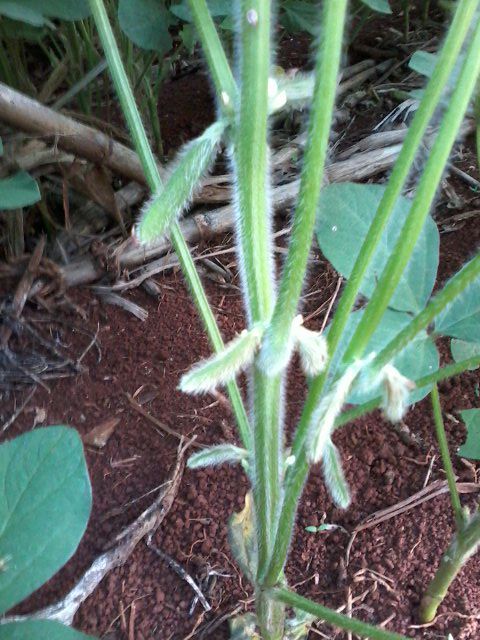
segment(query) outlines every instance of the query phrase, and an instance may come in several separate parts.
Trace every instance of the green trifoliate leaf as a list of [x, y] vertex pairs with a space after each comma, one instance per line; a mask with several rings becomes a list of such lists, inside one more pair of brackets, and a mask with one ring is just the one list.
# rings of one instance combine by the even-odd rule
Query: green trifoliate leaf
[[46, 18], [44, 16], [40, 10], [36, 10], [28, 7], [22, 6], [22, 4], [18, 2], [10, 0], [0, 0], [0, 16], [13, 20], [23, 22], [31, 26], [36, 27], [48, 26], [54, 28], [53, 23]]
[[345, 509], [350, 505], [351, 499], [350, 490], [343, 471], [340, 455], [338, 450], [330, 439], [326, 443], [322, 460], [323, 473], [326, 485], [333, 500], [338, 508]]
[[[392, 363], [401, 374], [411, 380], [416, 380], [422, 377], [433, 373], [438, 370], [439, 359], [434, 340], [423, 330], [394, 359]], [[407, 325], [411, 322], [411, 314], [387, 310], [369, 342], [366, 351], [379, 353]], [[348, 397], [347, 402], [354, 404], [361, 404], [381, 395], [383, 391], [381, 383], [375, 371], [369, 371], [367, 367], [362, 374], [362, 379], [355, 384]], [[350, 314], [347, 324], [335, 353], [332, 355], [331, 370], [335, 371], [342, 359], [346, 348], [365, 311], [360, 310]], [[408, 396], [409, 405], [420, 400], [430, 392], [430, 386], [416, 388]], [[329, 328], [324, 332], [328, 335]]]
[[23, 20], [32, 24], [29, 19], [33, 12], [49, 17], [64, 20], [76, 20], [83, 19], [89, 16], [91, 12], [89, 6], [88, 0], [10, 0], [6, 1], [2, 0], [2, 5], [16, 5], [20, 10], [25, 12], [23, 16], [21, 15], [15, 18], [17, 20]]
[[25, 171], [20, 171], [14, 175], [0, 180], [0, 210], [12, 210], [32, 205], [40, 200], [41, 196], [37, 182]]
[[480, 460], [480, 409], [469, 409], [460, 412], [461, 417], [465, 424], [467, 429], [467, 438], [465, 443], [458, 449], [458, 454], [463, 457], [476, 460]]
[[367, 6], [371, 9], [378, 12], [386, 14], [391, 14], [392, 10], [388, 1], [389, 0], [361, 0], [363, 4]]
[[215, 466], [226, 463], [231, 464], [239, 463], [248, 458], [248, 453], [245, 449], [229, 444], [222, 444], [210, 447], [209, 447], [197, 452], [190, 456], [187, 465], [190, 469], [203, 468], [201, 467]]
[[297, 342], [297, 346], [303, 370], [307, 376], [313, 376], [317, 375], [323, 371], [326, 365], [328, 358], [328, 346], [324, 335], [316, 331], [311, 331], [300, 325], [294, 328], [294, 335]]
[[410, 68], [415, 71], [419, 74], [429, 78], [433, 75], [434, 70], [438, 60], [438, 56], [435, 54], [420, 50], [415, 52], [411, 57], [409, 63]]
[[55, 426], [32, 431], [0, 445], [0, 557], [4, 565], [0, 571], [0, 614], [20, 602], [53, 576], [73, 554], [86, 528], [91, 506], [91, 490], [81, 440], [76, 430], [61, 426]]
[[[480, 356], [480, 343], [476, 342], [469, 342], [462, 340], [456, 339], [452, 339], [450, 347], [453, 358], [457, 363], [475, 356]], [[473, 366], [470, 370], [475, 370], [479, 366]]]
[[236, 375], [244, 370], [252, 363], [261, 340], [262, 330], [259, 326], [249, 330], [245, 330], [229, 343], [222, 352], [215, 354], [209, 358], [198, 363], [186, 374], [182, 377], [179, 386], [180, 390], [187, 393], [197, 394], [208, 393], [234, 379]]
[[163, 234], [167, 233], [172, 223], [178, 219], [190, 202], [202, 178], [209, 169], [215, 158], [220, 141], [226, 125], [224, 121], [219, 121], [208, 127], [201, 136], [185, 145], [179, 154], [169, 179], [161, 192], [153, 195], [151, 199], [143, 206], [139, 222], [136, 229], [136, 234], [141, 243], [151, 243]]
[[131, 41], [143, 49], [155, 51], [163, 55], [167, 53], [172, 47], [172, 38], [169, 32], [169, 26], [175, 22], [164, 3], [157, 0], [119, 0], [118, 9], [118, 19], [121, 28]]
[[438, 315], [435, 321], [435, 333], [449, 336], [470, 342], [480, 343], [480, 277], [477, 278]]
[[[235, 7], [231, 0], [207, 0], [207, 3], [210, 15], [214, 18], [230, 16], [234, 13]], [[172, 14], [184, 21], [188, 22], [192, 22], [193, 20], [191, 13], [189, 9], [187, 0], [183, 0], [180, 3], [171, 5], [170, 10]]]
[[313, 3], [306, 0], [290, 0], [283, 4], [282, 11], [280, 18], [281, 25], [290, 33], [300, 32], [304, 31], [314, 36], [318, 36], [318, 30], [320, 10], [316, 3]]
[[[316, 229], [319, 246], [324, 254], [338, 272], [348, 279], [385, 191], [384, 185], [345, 183], [327, 185], [321, 192]], [[417, 313], [423, 309], [430, 296], [435, 283], [439, 257], [439, 232], [433, 219], [428, 216], [408, 264], [392, 297], [389, 306], [397, 310]], [[410, 200], [401, 196], [397, 202], [360, 287], [361, 293], [368, 298], [372, 296], [380, 276], [400, 236], [401, 231], [412, 204]]]
[[0, 640], [38, 640], [42, 639], [55, 640], [94, 640], [93, 636], [88, 636], [58, 622], [50, 620], [29, 620], [21, 622], [17, 622], [0, 625]]

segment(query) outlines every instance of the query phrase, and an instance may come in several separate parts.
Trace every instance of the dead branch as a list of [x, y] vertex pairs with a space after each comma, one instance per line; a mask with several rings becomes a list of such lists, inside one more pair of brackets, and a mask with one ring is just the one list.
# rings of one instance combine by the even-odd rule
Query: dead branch
[[[45, 245], [45, 237], [42, 236], [36, 246], [29, 261], [26, 269], [17, 286], [11, 307], [11, 317], [15, 320], [19, 319], [33, 284], [39, 264], [42, 258]], [[12, 333], [12, 326], [5, 325], [0, 328], [0, 348], [5, 349]]]
[[[379, 149], [358, 154], [348, 160], [331, 164], [327, 169], [327, 178], [329, 182], [352, 181], [358, 181], [385, 171], [392, 166], [400, 151], [402, 145], [396, 145], [383, 149]], [[184, 218], [181, 223], [181, 230], [187, 242], [194, 242], [230, 231], [234, 223], [234, 209], [230, 204], [222, 207]], [[120, 268], [126, 268], [138, 265], [163, 255], [172, 250], [171, 244], [168, 238], [164, 236], [154, 243], [146, 247], [137, 245], [132, 242], [118, 257]], [[93, 258], [89, 256], [79, 261], [73, 262], [62, 268], [62, 273], [66, 286], [74, 286], [93, 282], [104, 273], [104, 269], [96, 263]], [[288, 184], [279, 186], [272, 190], [272, 201], [276, 210], [284, 209], [292, 204], [298, 195], [299, 183], [298, 179]]]
[[[20, 92], [16, 91], [4, 83], [0, 83], [0, 120], [13, 128], [53, 141], [54, 149], [59, 148], [97, 164], [106, 166], [117, 174], [141, 184], [146, 184], [143, 170], [138, 155], [131, 149], [96, 129], [47, 107]], [[358, 86], [382, 70], [382, 63], [376, 66], [372, 61], [368, 60], [347, 68], [343, 72], [344, 81], [339, 85], [338, 95], [343, 95], [354, 87]], [[207, 179], [200, 195], [200, 201], [219, 201], [225, 195], [225, 187]], [[50, 153], [48, 157], [52, 160], [56, 157]], [[159, 164], [159, 168], [162, 174], [164, 170]], [[63, 160], [65, 154], [59, 154]]]
[[0, 624], [36, 619], [44, 619], [55, 620], [67, 625], [71, 625], [74, 617], [80, 606], [95, 589], [109, 571], [124, 564], [142, 538], [148, 534], [153, 533], [158, 528], [169, 511], [178, 492], [185, 465], [185, 453], [191, 443], [180, 444], [176, 465], [166, 488], [161, 491], [155, 501], [132, 523], [120, 534], [115, 538], [110, 548], [93, 562], [73, 588], [62, 600], [50, 606], [28, 615], [6, 617], [0, 620]]
[[64, 150], [87, 159], [97, 164], [103, 164], [117, 174], [145, 185], [145, 180], [143, 170], [137, 154], [126, 146], [117, 142], [100, 131], [52, 110], [33, 99], [11, 88], [7, 85], [0, 83], [0, 120], [12, 127], [48, 139], [52, 139], [55, 145]]

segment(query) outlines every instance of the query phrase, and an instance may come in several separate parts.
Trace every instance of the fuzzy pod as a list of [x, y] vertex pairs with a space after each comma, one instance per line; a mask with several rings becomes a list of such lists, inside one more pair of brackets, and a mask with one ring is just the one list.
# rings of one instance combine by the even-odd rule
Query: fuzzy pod
[[210, 392], [234, 379], [236, 375], [252, 364], [262, 336], [262, 330], [257, 326], [249, 330], [245, 330], [225, 346], [224, 350], [198, 363], [180, 379], [179, 389], [186, 393], [201, 394]]
[[322, 460], [322, 466], [325, 483], [332, 498], [336, 506], [342, 509], [346, 509], [350, 505], [351, 499], [350, 490], [344, 474], [340, 454], [337, 448], [330, 439], [326, 443]]
[[202, 135], [185, 145], [179, 153], [174, 163], [174, 167], [167, 182], [161, 191], [150, 198], [142, 208], [139, 221], [136, 227], [136, 236], [140, 242], [147, 244], [154, 241], [163, 234], [167, 233], [171, 225], [178, 219], [189, 204], [204, 175], [208, 172], [216, 156], [219, 144], [226, 126], [225, 121], [219, 120], [206, 129]]
[[215, 446], [209, 447], [195, 453], [190, 456], [187, 463], [188, 468], [193, 469], [220, 465], [225, 463], [232, 464], [240, 463], [248, 458], [248, 453], [245, 449], [229, 444], [221, 444]]
[[325, 448], [330, 440], [335, 425], [335, 421], [342, 409], [352, 385], [360, 371], [370, 362], [371, 356], [364, 359], [358, 360], [349, 366], [344, 373], [334, 385], [332, 389], [320, 402], [317, 408], [313, 413], [309, 430], [309, 445], [307, 453], [307, 457], [311, 463], [318, 463], [323, 457]]
[[381, 370], [379, 376], [383, 389], [382, 405], [381, 406], [386, 417], [393, 422], [399, 422], [404, 416], [407, 411], [409, 404], [409, 394], [415, 387], [415, 383], [401, 374], [396, 367], [391, 364], [387, 364]]
[[309, 330], [300, 325], [294, 328], [294, 335], [298, 352], [300, 356], [301, 363], [304, 373], [308, 376], [315, 376], [319, 374], [325, 369], [328, 358], [328, 346], [327, 341], [323, 334], [318, 332]]

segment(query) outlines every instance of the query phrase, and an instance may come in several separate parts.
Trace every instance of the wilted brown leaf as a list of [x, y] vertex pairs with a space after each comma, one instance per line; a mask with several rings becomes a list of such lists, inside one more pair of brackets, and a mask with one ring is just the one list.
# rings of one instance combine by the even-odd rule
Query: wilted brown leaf
[[84, 443], [99, 448], [103, 448], [106, 444], [120, 421], [120, 417], [113, 417], [106, 420], [89, 431], [83, 438]]

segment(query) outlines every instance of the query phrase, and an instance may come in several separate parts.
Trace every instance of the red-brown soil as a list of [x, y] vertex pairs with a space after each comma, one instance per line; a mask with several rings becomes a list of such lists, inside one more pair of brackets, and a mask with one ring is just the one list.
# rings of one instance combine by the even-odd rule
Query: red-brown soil
[[[126, 396], [144, 386], [145, 409], [181, 434], [195, 435], [202, 444], [229, 440], [234, 424], [229, 412], [213, 398], [193, 399], [176, 390], [180, 374], [210, 350], [179, 274], [171, 274], [158, 279], [163, 293], [157, 302], [136, 290], [130, 297], [150, 311], [144, 323], [113, 306], [102, 306], [86, 292], [76, 292], [74, 299], [86, 311], [88, 329], [97, 333], [103, 354], [99, 364], [93, 349], [87, 357], [88, 373], [51, 384], [51, 395], [38, 389], [28, 409], [8, 432], [8, 438], [31, 428], [36, 407], [46, 410], [42, 424], [66, 423], [75, 426], [82, 435], [114, 415], [121, 420], [104, 450], [86, 449], [94, 493], [94, 508], [87, 533], [74, 559], [19, 610], [27, 611], [53, 601], [66, 592], [107, 541], [146, 507], [152, 497], [139, 498], [165, 481], [174, 463], [178, 444], [174, 437], [164, 436], [129, 406]], [[344, 564], [350, 535], [341, 531], [316, 534], [307, 533], [304, 527], [324, 521], [341, 525], [350, 533], [367, 515], [406, 498], [422, 488], [432, 457], [436, 456], [429, 482], [443, 478], [433, 434], [429, 400], [422, 401], [405, 419], [412, 432], [422, 438], [425, 448], [406, 444], [377, 413], [343, 429], [336, 436], [353, 494], [353, 506], [345, 513], [333, 507], [317, 469], [313, 469], [302, 501], [287, 572], [289, 582], [304, 594], [336, 608], [346, 602], [349, 590], [353, 598], [369, 590], [359, 606], [353, 605], [353, 614], [377, 624], [389, 618], [388, 627], [418, 638], [442, 637], [448, 629], [458, 639], [474, 640], [480, 628], [476, 615], [480, 604], [479, 556], [471, 559], [446, 600], [435, 627], [420, 631], [411, 630], [422, 589], [430, 578], [452, 532], [453, 519], [447, 496], [434, 498], [411, 511], [358, 534], [352, 545], [348, 567]], [[247, 482], [238, 468], [223, 467], [213, 470], [186, 472], [175, 504], [155, 537], [156, 545], [179, 561], [193, 576], [200, 577], [212, 569], [222, 573], [206, 591], [215, 611], [204, 620], [226, 613], [251, 595], [231, 559], [226, 541], [226, 522], [230, 514], [241, 508]], [[124, 567], [113, 571], [81, 608], [74, 622], [78, 628], [100, 636], [114, 630], [117, 638], [127, 637], [125, 627], [135, 602], [134, 638], [186, 638], [201, 614], [198, 605], [191, 617], [188, 613], [193, 596], [190, 588], [144, 545], [140, 545]], [[440, 385], [452, 453], [465, 437], [465, 430], [457, 418], [459, 410], [478, 405], [478, 372]], [[223, 335], [230, 337], [243, 326], [241, 297], [236, 290], [206, 283]], [[458, 232], [442, 235], [442, 252], [448, 271], [462, 262], [479, 240], [479, 227], [473, 219]], [[319, 258], [313, 270], [308, 291], [322, 290], [306, 301], [307, 314], [330, 297], [337, 279]], [[304, 391], [303, 378], [294, 370], [288, 389], [288, 425], [293, 426], [300, 409]], [[59, 327], [62, 342], [80, 353], [88, 340], [74, 332], [80, 318], [72, 316], [70, 329]], [[454, 456], [459, 477], [472, 482], [475, 473]], [[206, 637], [225, 638], [225, 626]], [[318, 325], [323, 318], [320, 314], [311, 324]]]
[[[69, 423], [83, 435], [109, 418], [120, 417], [120, 422], [104, 449], [85, 448], [95, 497], [89, 527], [76, 555], [60, 573], [16, 610], [27, 613], [52, 602], [63, 596], [107, 543], [150, 503], [154, 494], [143, 497], [167, 480], [176, 460], [178, 440], [162, 433], [130, 407], [126, 394], [138, 393], [145, 410], [182, 435], [195, 435], [200, 443], [215, 443], [233, 439], [234, 421], [228, 409], [214, 397], [195, 399], [177, 391], [179, 376], [210, 349], [179, 272], [156, 278], [162, 292], [157, 301], [138, 290], [127, 296], [148, 310], [149, 317], [144, 323], [115, 306], [104, 306], [86, 290], [74, 291], [72, 298], [85, 312], [87, 321], [74, 314], [64, 317], [68, 324], [50, 326], [71, 355], [81, 353], [90, 340], [75, 327], [97, 332], [102, 355], [99, 363], [94, 348], [86, 356], [87, 373], [50, 384], [50, 395], [39, 387], [29, 405], [4, 437], [12, 437], [33, 428], [34, 418], [44, 412], [42, 424]], [[437, 497], [357, 535], [346, 558], [352, 530], [370, 514], [401, 501], [423, 488], [424, 483], [444, 478], [435, 441], [428, 398], [409, 411], [405, 423], [423, 444], [407, 443], [377, 412], [342, 429], [336, 436], [353, 496], [352, 507], [345, 513], [333, 507], [317, 468], [312, 469], [301, 503], [287, 571], [288, 582], [301, 593], [333, 608], [353, 600], [352, 615], [418, 639], [446, 638], [448, 631], [458, 640], [476, 640], [480, 635], [480, 554], [471, 559], [454, 584], [433, 627], [414, 629], [416, 608], [453, 531], [453, 519], [447, 495]], [[198, 636], [217, 640], [228, 638], [226, 623], [200, 635], [206, 624], [248, 602], [252, 592], [232, 560], [226, 540], [226, 524], [230, 514], [242, 508], [247, 483], [240, 469], [225, 466], [211, 470], [185, 472], [176, 502], [154, 538], [155, 545], [173, 557], [200, 582], [213, 571], [219, 573], [201, 584], [213, 610], [205, 617], [199, 604], [189, 613], [194, 595], [190, 587], [144, 544], [140, 544], [124, 567], [114, 570], [83, 605], [75, 619], [75, 627], [103, 638], [177, 640], [186, 639], [198, 623]], [[205, 79], [191, 76], [166, 86], [161, 101], [163, 133], [171, 147], [200, 132], [214, 112]], [[477, 481], [478, 465], [466, 466], [454, 453], [466, 436], [457, 412], [480, 404], [478, 371], [440, 385], [448, 438], [458, 477], [468, 482]], [[439, 282], [443, 282], [480, 244], [480, 227], [473, 217], [449, 233], [442, 234]], [[206, 280], [206, 286], [222, 332], [227, 339], [243, 327], [243, 309], [236, 279], [227, 285]], [[324, 305], [308, 326], [319, 327], [337, 282], [336, 275], [317, 254], [305, 293], [317, 292], [305, 299], [305, 316]], [[290, 433], [300, 412], [305, 390], [304, 379], [294, 365], [287, 390], [287, 425]], [[467, 210], [478, 208], [478, 197], [456, 180], [451, 180], [457, 191], [465, 196]], [[324, 522], [341, 525], [345, 530], [314, 534], [306, 532], [306, 527]], [[4, 399], [0, 417], [3, 421], [26, 392], [21, 391]], [[327, 638], [346, 639], [347, 635], [320, 624], [318, 628]], [[471, 151], [460, 166], [477, 176]], [[441, 202], [437, 212], [439, 220], [454, 214]], [[235, 261], [232, 253], [222, 257], [224, 264]], [[473, 506], [476, 499], [464, 498], [464, 503]], [[444, 361], [449, 351], [442, 345]], [[230, 246], [229, 238], [218, 241]]]

